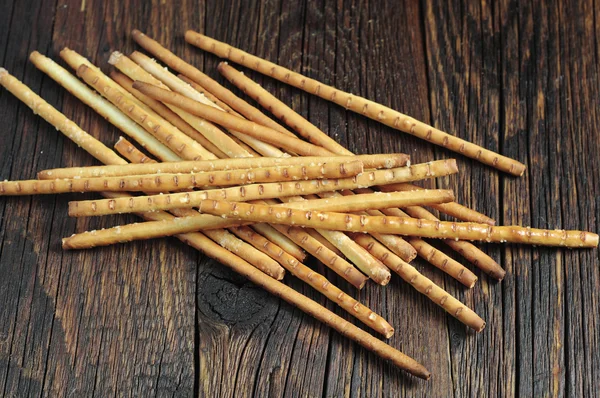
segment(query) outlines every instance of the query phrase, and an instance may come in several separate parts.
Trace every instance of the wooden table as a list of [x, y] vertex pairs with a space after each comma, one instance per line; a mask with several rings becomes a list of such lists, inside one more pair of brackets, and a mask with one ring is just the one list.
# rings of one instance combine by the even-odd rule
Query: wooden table
[[[479, 273], [479, 283], [469, 291], [420, 260], [414, 262], [422, 272], [477, 311], [487, 322], [487, 328], [477, 336], [395, 276], [386, 289], [370, 284], [359, 294], [313, 260], [310, 264], [387, 318], [398, 330], [389, 343], [424, 363], [434, 375], [428, 383], [411, 378], [306, 315], [271, 296], [173, 238], [76, 252], [62, 252], [59, 239], [77, 232], [135, 221], [125, 216], [75, 220], [66, 216], [67, 203], [78, 195], [0, 198], [0, 396], [23, 396], [198, 395], [205, 396], [482, 396], [590, 396], [598, 393], [600, 374], [600, 274], [598, 250], [563, 250], [506, 245], [482, 245], [508, 272], [501, 284]], [[95, 136], [112, 146], [120, 132], [28, 63], [28, 54], [35, 49], [55, 59], [65, 45], [83, 54], [107, 71], [110, 52], [137, 50], [128, 33], [138, 27], [215, 78], [217, 59], [183, 43], [183, 31], [192, 28], [348, 91], [382, 102], [442, 129], [522, 161], [529, 167], [522, 179], [509, 177], [459, 156], [460, 175], [437, 180], [438, 186], [455, 190], [458, 201], [490, 215], [503, 224], [517, 223], [544, 228], [600, 230], [600, 122], [599, 11], [593, 1], [465, 2], [454, 6], [445, 1], [353, 2], [251, 2], [90, 1], [3, 1], [0, 7], [0, 64]], [[27, 179], [43, 168], [94, 164], [94, 160], [4, 91], [0, 92], [0, 178]], [[451, 153], [248, 71], [251, 76], [354, 152], [406, 151], [416, 162], [455, 156]], [[325, 305], [322, 297], [289, 276], [288, 284]]]

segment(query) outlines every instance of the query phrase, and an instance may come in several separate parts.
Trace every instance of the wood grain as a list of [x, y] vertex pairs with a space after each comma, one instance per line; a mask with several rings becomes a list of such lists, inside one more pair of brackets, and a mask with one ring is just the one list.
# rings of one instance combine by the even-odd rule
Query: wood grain
[[[476, 336], [396, 277], [385, 289], [369, 283], [360, 293], [316, 261], [307, 263], [389, 320], [398, 331], [389, 343], [424, 363], [434, 375], [429, 383], [413, 380], [336, 333], [175, 240], [163, 239], [79, 252], [62, 252], [59, 239], [75, 232], [134, 221], [124, 216], [77, 220], [66, 217], [67, 202], [76, 196], [0, 198], [0, 396], [136, 395], [221, 396], [594, 396], [600, 376], [600, 262], [597, 249], [584, 251], [491, 245], [481, 247], [509, 271], [501, 284], [476, 270], [480, 282], [470, 291], [417, 258], [416, 268], [475, 310], [488, 322], [485, 330]], [[27, 62], [28, 54], [35, 49], [53, 58], [67, 45], [107, 70], [110, 52], [139, 50], [128, 36], [132, 28], [140, 29], [223, 83], [215, 68], [219, 60], [183, 43], [184, 29], [194, 29], [319, 80], [388, 105], [425, 122], [526, 163], [529, 169], [522, 178], [509, 177], [459, 156], [460, 175], [436, 180], [436, 188], [453, 189], [459, 201], [487, 214], [504, 224], [519, 223], [541, 228], [600, 230], [600, 132], [599, 59], [600, 11], [592, 0], [519, 2], [514, 0], [445, 2], [437, 0], [387, 2], [353, 0], [297, 2], [280, 0], [219, 2], [113, 0], [104, 2], [44, 0], [25, 2], [5, 0], [0, 8], [0, 64], [89, 132], [111, 146], [120, 133]], [[3, 90], [0, 94], [0, 179], [26, 179], [45, 168], [97, 163]], [[454, 155], [258, 74], [244, 71], [353, 152], [409, 152], [415, 163]], [[342, 311], [290, 276], [288, 284], [343, 316]]]

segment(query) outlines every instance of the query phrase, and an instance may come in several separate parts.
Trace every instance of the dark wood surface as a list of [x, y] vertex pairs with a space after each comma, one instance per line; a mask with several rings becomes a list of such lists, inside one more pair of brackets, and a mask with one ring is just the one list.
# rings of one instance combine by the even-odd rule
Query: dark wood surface
[[[173, 396], [430, 396], [594, 396], [600, 386], [600, 274], [598, 250], [566, 250], [515, 246], [481, 245], [509, 271], [501, 284], [476, 271], [480, 279], [471, 291], [419, 260], [414, 263], [426, 275], [473, 308], [487, 321], [487, 328], [477, 336], [396, 277], [385, 289], [370, 283], [360, 294], [314, 261], [308, 263], [387, 318], [398, 331], [389, 343], [425, 364], [433, 374], [429, 382], [412, 379], [346, 339], [172, 238], [77, 252], [62, 252], [59, 239], [73, 233], [135, 221], [125, 216], [78, 220], [66, 217], [67, 203], [74, 195], [0, 199], [0, 395], [7, 396]], [[460, 175], [437, 180], [437, 186], [454, 188], [459, 201], [496, 218], [502, 224], [521, 223], [543, 228], [600, 230], [600, 125], [599, 10], [595, 1], [391, 1], [387, 2], [329, 1], [208, 2], [55, 0], [5, 1], [0, 2], [0, 64], [92, 134], [111, 146], [120, 133], [27, 62], [28, 54], [35, 49], [55, 59], [64, 46], [77, 50], [105, 70], [110, 52], [139, 50], [128, 35], [132, 28], [141, 29], [215, 78], [217, 59], [183, 43], [184, 29], [194, 29], [323, 81], [389, 105], [437, 127], [520, 160], [529, 167], [522, 179], [509, 177], [459, 157]], [[95, 164], [88, 156], [4, 90], [0, 95], [0, 179], [29, 179], [42, 168]], [[417, 162], [454, 155], [259, 75], [247, 73], [354, 152], [405, 151]], [[334, 310], [334, 306], [289, 276], [286, 283]]]

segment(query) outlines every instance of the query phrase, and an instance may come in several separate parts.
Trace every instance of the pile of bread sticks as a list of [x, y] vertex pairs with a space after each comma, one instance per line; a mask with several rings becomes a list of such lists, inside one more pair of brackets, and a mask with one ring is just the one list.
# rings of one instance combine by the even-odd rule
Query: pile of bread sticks
[[[521, 226], [498, 226], [487, 216], [454, 202], [452, 190], [426, 190], [411, 183], [458, 173], [456, 162], [450, 159], [412, 165], [406, 154], [354, 155], [255, 82], [224, 62], [217, 67], [224, 77], [282, 122], [276, 121], [136, 29], [131, 35], [140, 46], [180, 75], [176, 75], [151, 58], [137, 51], [128, 56], [115, 51], [108, 62], [116, 68], [108, 76], [84, 57], [66, 47], [59, 55], [80, 79], [46, 56], [34, 51], [29, 58], [35, 66], [122, 131], [133, 142], [121, 137], [112, 150], [90, 135], [0, 67], [0, 84], [105, 166], [64, 168], [40, 171], [34, 180], [0, 182], [0, 195], [59, 194], [69, 192], [97, 192], [105, 198], [69, 203], [69, 216], [78, 217], [136, 213], [144, 222], [76, 234], [63, 239], [63, 249], [79, 249], [171, 235], [198, 249], [415, 376], [427, 379], [431, 375], [423, 365], [281, 282], [287, 271], [305, 282], [386, 339], [392, 336], [395, 329], [383, 318], [304, 264], [308, 252], [355, 288], [362, 289], [368, 280], [386, 286], [393, 272], [470, 328], [480, 332], [486, 324], [476, 313], [408, 264], [418, 255], [467, 286], [472, 288], [478, 279], [473, 272], [427, 242], [424, 238], [442, 239], [445, 244], [492, 277], [501, 281], [505, 270], [469, 241], [502, 242], [586, 248], [598, 246], [598, 235], [591, 232], [535, 229]], [[448, 134], [384, 106], [334, 88], [190, 30], [185, 36], [187, 43], [331, 101], [373, 119], [517, 176], [526, 170], [521, 163]], [[439, 211], [459, 221], [441, 221], [423, 206]]]

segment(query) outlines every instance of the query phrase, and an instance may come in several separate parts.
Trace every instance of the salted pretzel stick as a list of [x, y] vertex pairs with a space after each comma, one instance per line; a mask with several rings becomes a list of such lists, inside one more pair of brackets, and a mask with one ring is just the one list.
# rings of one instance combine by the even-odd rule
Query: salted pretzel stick
[[[145, 142], [158, 142], [155, 138], [148, 133], [126, 116], [119, 110], [88, 87], [65, 69], [49, 58], [42, 55], [36, 51], [31, 53], [29, 59], [37, 68], [49, 76], [73, 95], [89, 106], [106, 119], [130, 137], [140, 143]], [[157, 149], [157, 153], [150, 151], [154, 154], [170, 161], [179, 159], [170, 149], [164, 148]]]
[[[249, 153], [245, 150], [238, 146], [234, 145], [234, 141], [222, 131], [212, 124], [179, 108], [165, 104], [172, 110], [197, 131], [197, 133], [190, 136], [199, 142], [207, 140], [222, 151], [226, 153], [228, 157], [250, 157]], [[158, 79], [132, 60], [119, 52], [115, 51], [111, 55], [109, 62], [130, 78], [134, 80], [139, 80], [157, 85], [168, 90], [168, 87]], [[152, 61], [148, 61], [165, 73], [171, 75]], [[198, 139], [197, 135], [202, 135], [204, 139]], [[186, 88], [193, 91], [190, 87]], [[185, 85], [182, 81], [181, 84]]]
[[[32, 90], [6, 71], [4, 68], [0, 68], [0, 84], [40, 116], [59, 130], [67, 137], [90, 153], [94, 157], [102, 162], [109, 162], [115, 164], [126, 164], [127, 162], [111, 151], [106, 146], [83, 130], [78, 126], [36, 94]], [[19, 191], [22, 187], [17, 183], [14, 189]], [[110, 151], [110, 154], [105, 151]]]
[[[295, 122], [294, 126], [300, 125], [303, 130], [312, 132], [314, 140], [322, 144], [330, 143], [331, 139], [305, 119], [300, 116], [252, 81], [233, 69], [225, 65], [224, 70], [237, 80], [237, 85], [246, 91], [249, 86], [257, 97], [262, 99], [265, 105], [272, 107], [276, 106], [281, 114], [289, 121], [291, 117]], [[443, 270], [457, 279], [467, 286], [472, 287], [477, 279], [475, 275], [455, 260], [436, 250], [432, 246], [420, 239], [411, 239], [418, 254], [425, 258], [437, 267]], [[479, 222], [489, 223], [493, 225], [494, 221], [488, 217], [456, 203], [444, 204], [445, 208], [436, 207], [451, 214]], [[467, 259], [476, 265], [484, 267], [493, 265], [493, 260], [479, 249], [468, 243], [464, 245], [458, 242], [458, 246], [463, 246], [461, 251], [467, 255]], [[410, 184], [396, 184], [383, 188], [389, 190], [413, 190], [418, 188]], [[338, 144], [333, 147], [338, 149], [337, 154], [349, 155], [352, 153]], [[396, 250], [397, 246], [389, 246], [397, 254], [406, 259], [403, 255]], [[432, 217], [434, 216], [424, 209], [419, 209]], [[372, 212], [372, 215], [381, 215]], [[453, 247], [458, 247], [454, 243]]]
[[[430, 375], [429, 371], [416, 361], [335, 314], [329, 310], [284, 284], [273, 279], [253, 267], [243, 260], [215, 244], [200, 234], [196, 233], [180, 235], [180, 239], [203, 252], [247, 278], [253, 283], [291, 304], [320, 321], [331, 327], [343, 335], [353, 340], [382, 358], [388, 360], [398, 367], [422, 379], [429, 379]], [[160, 213], [145, 213], [145, 217], [154, 217], [158, 214], [167, 214], [160, 211]]]
[[312, 210], [316, 209], [337, 212], [355, 212], [372, 209], [380, 209], [411, 206], [415, 204], [426, 204], [429, 202], [436, 203], [453, 200], [455, 194], [450, 190], [428, 190], [427, 192], [423, 191], [410, 192], [409, 196], [407, 192], [388, 193], [384, 194], [380, 193], [360, 194], [350, 196], [334, 197], [330, 197], [319, 199], [312, 199], [301, 201], [288, 202], [278, 206], [302, 210]]
[[362, 162], [365, 169], [393, 169], [407, 165], [408, 160], [407, 155], [401, 154], [391, 154], [387, 155], [369, 155], [322, 157], [289, 157], [267, 158], [263, 157], [249, 158], [223, 159], [196, 161], [184, 161], [153, 164], [129, 164], [121, 166], [97, 166], [62, 168], [45, 170], [38, 173], [38, 179], [75, 178], [84, 178], [151, 174], [164, 173], [185, 173], [211, 171], [225, 170], [248, 169], [265, 167], [322, 164], [326, 162], [342, 162], [350, 160]]
[[[0, 196], [19, 195], [52, 194], [75, 192], [101, 192], [105, 191], [120, 192], [142, 191], [149, 192], [157, 192], [185, 190], [215, 186], [230, 186], [261, 182], [269, 183], [283, 181], [294, 181], [321, 178], [345, 178], [359, 174], [363, 170], [361, 162], [349, 162], [345, 163], [327, 163], [316, 166], [292, 166], [274, 167], [225, 171], [205, 172], [189, 174], [155, 174], [136, 176], [47, 180], [0, 181]], [[426, 192], [422, 194], [404, 193], [406, 195], [384, 194], [380, 196], [383, 201], [380, 206], [386, 204], [385, 199], [392, 201], [398, 198], [407, 198], [407, 203], [418, 203], [424, 200], [438, 203], [448, 198], [448, 193], [436, 193]], [[369, 203], [373, 202], [373, 198], [368, 198]]]
[[214, 154], [219, 158], [225, 158], [227, 156], [178, 115], [162, 103], [151, 98], [141, 93], [133, 88], [133, 80], [121, 72], [112, 71], [109, 76], [122, 87], [133, 95], [140, 101], [148, 106], [160, 116], [166, 120], [185, 134], [197, 141], [205, 148]]
[[591, 232], [582, 231], [548, 230], [516, 226], [490, 226], [486, 224], [433, 221], [421, 219], [385, 216], [360, 216], [342, 213], [314, 211], [305, 211], [282, 207], [278, 207], [244, 203], [212, 200], [201, 201], [199, 207], [201, 212], [245, 221], [262, 222], [350, 232], [378, 232], [445, 239], [452, 238], [462, 240], [474, 240], [490, 242], [505, 242], [530, 244], [534, 245], [589, 248], [598, 246], [598, 235]]
[[141, 82], [135, 82], [133, 86], [139, 91], [155, 99], [165, 103], [171, 104], [188, 112], [213, 122], [226, 128], [240, 132], [251, 136], [262, 141], [292, 152], [305, 156], [331, 156], [332, 152], [294, 137], [290, 137], [277, 131], [229, 114], [225, 112], [187, 98], [175, 92], [164, 90], [158, 87]]
[[337, 287], [329, 282], [325, 277], [311, 269], [271, 243], [258, 234], [252, 232], [248, 229], [244, 230], [240, 228], [232, 228], [233, 233], [247, 241], [255, 241], [254, 247], [261, 247], [274, 259], [278, 261], [283, 267], [299, 279], [306, 283], [337, 304], [353, 316], [387, 338], [389, 338], [393, 335], [394, 331], [393, 327], [383, 318], [345, 293]]
[[354, 233], [350, 234], [357, 242], [368, 250], [373, 255], [394, 271], [417, 290], [466, 325], [478, 332], [482, 331], [486, 323], [472, 310], [466, 306], [432, 281], [420, 273], [412, 266], [394, 254], [381, 244], [377, 242], [373, 244], [367, 241], [364, 234]]
[[157, 163], [155, 160], [147, 156], [136, 148], [133, 144], [123, 137], [119, 137], [119, 140], [115, 143], [114, 148], [119, 154], [128, 159], [133, 163]]
[[247, 53], [223, 43], [192, 31], [187, 31], [185, 37], [187, 42], [222, 57], [269, 76], [344, 107], [348, 109], [391, 127], [418, 137], [435, 144], [464, 155], [505, 172], [518, 176], [523, 174], [525, 167], [522, 163], [444, 132], [390, 108], [364, 98], [347, 93]]
[[118, 108], [141, 126], [180, 157], [188, 160], [211, 159], [216, 158], [198, 143], [161, 118], [160, 119], [154, 114], [149, 113], [128, 98], [123, 95], [121, 90], [112, 89], [108, 78], [97, 73], [92, 69], [82, 64], [77, 70], [77, 74], [85, 81], [94, 88]]
[[[238, 253], [247, 261], [268, 275], [278, 280], [284, 279], [285, 270], [280, 265], [265, 253], [250, 246], [242, 240], [238, 239], [227, 230], [204, 230], [204, 234], [222, 246], [234, 253]], [[199, 213], [191, 209], [174, 209], [171, 213], [178, 217], [186, 217], [199, 215]], [[129, 161], [134, 162], [142, 159], [133, 151], [130, 152], [126, 151], [125, 155]], [[247, 231], [249, 227], [242, 226], [238, 227], [238, 231]], [[115, 234], [119, 235], [121, 231], [118, 227], [114, 227]]]
[[[271, 128], [291, 136], [295, 135], [238, 97], [229, 90], [193, 66], [181, 59], [154, 40], [138, 30], [134, 29], [131, 34], [133, 38], [139, 45], [159, 59], [171, 68], [179, 72], [207, 90], [225, 103], [226, 103], [250, 120], [260, 124]], [[217, 105], [222, 107], [222, 103]], [[179, 76], [183, 81], [183, 78]], [[196, 88], [197, 91], [201, 91]]]
[[[470, 262], [492, 277], [498, 280], [502, 280], [505, 276], [505, 272], [500, 265], [480, 249], [471, 243], [466, 241], [457, 241], [453, 239], [444, 239], [444, 243], [460, 254]], [[410, 217], [425, 219], [433, 221], [438, 221], [439, 219], [429, 212], [421, 207], [413, 206], [404, 209]], [[405, 213], [390, 208], [382, 211], [386, 214], [394, 216], [406, 216]], [[457, 262], [451, 267], [458, 269], [462, 268], [462, 264], [458, 268]], [[454, 260], [450, 261], [451, 265]]]
[[[69, 215], [76, 217], [149, 211], [196, 207], [203, 199], [221, 199], [250, 201], [250, 200], [278, 198], [370, 186], [446, 175], [456, 172], [456, 163], [452, 160], [447, 160], [415, 165], [409, 167], [386, 170], [378, 170], [366, 172], [350, 178], [330, 180], [312, 180], [289, 182], [256, 184], [238, 187], [160, 195], [147, 196], [141, 196], [124, 200], [119, 199], [109, 200], [70, 202], [69, 207]], [[151, 163], [144, 166], [153, 166]]]
[[[320, 145], [338, 155], [353, 155], [351, 152], [336, 142], [311, 123], [290, 108], [266, 90], [240, 72], [225, 64], [219, 64], [219, 70], [228, 80], [254, 99], [265, 108], [272, 110], [275, 115], [285, 121], [288, 125], [293, 126], [298, 133], [309, 140], [316, 145]], [[492, 219], [475, 211], [455, 203], [449, 203], [437, 209], [444, 212], [449, 211], [452, 216], [461, 216], [461, 220], [479, 222], [488, 222]], [[397, 190], [413, 190], [419, 188], [409, 184], [400, 184], [392, 189]]]

